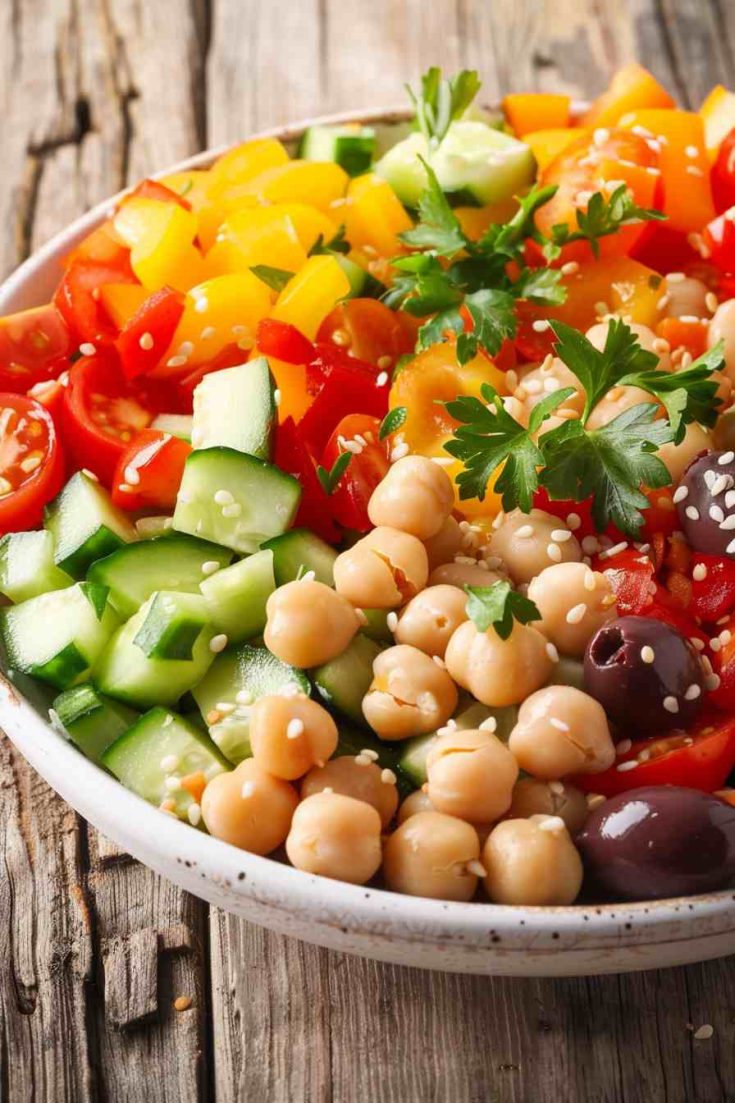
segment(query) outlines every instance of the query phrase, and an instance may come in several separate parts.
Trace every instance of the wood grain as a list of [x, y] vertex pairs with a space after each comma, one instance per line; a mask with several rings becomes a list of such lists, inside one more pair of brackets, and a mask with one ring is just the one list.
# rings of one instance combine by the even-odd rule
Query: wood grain
[[[205, 906], [135, 863], [88, 827], [36, 777], [5, 739], [0, 742], [0, 928], [6, 933], [0, 948], [0, 1098], [14, 1100], [123, 1100], [414, 1101], [553, 1103], [720, 1101], [735, 1099], [735, 964], [729, 961], [627, 977], [552, 981], [448, 976], [361, 961], [272, 935]], [[0, 271], [5, 272], [84, 208], [134, 179], [205, 146], [236, 140], [252, 130], [329, 110], [402, 102], [404, 80], [414, 80], [428, 64], [477, 66], [488, 102], [514, 87], [594, 95], [618, 64], [637, 55], [689, 105], [697, 106], [712, 82], [735, 82], [735, 6], [716, 0], [432, 0], [173, 0], [6, 0], [0, 7], [0, 110], [4, 170], [0, 186]], [[707, 1022], [715, 1027], [711, 1039], [695, 1040], [694, 1030]]]

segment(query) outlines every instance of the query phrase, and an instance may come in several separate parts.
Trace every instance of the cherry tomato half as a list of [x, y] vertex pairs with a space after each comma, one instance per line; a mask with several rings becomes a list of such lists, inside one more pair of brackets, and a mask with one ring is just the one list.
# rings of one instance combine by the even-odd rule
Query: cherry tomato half
[[69, 383], [63, 398], [61, 422], [70, 457], [76, 467], [85, 467], [92, 471], [107, 485], [111, 484], [118, 461], [136, 433], [148, 426], [155, 414], [167, 407], [156, 391], [137, 386], [134, 390], [127, 382], [112, 355], [102, 351], [93, 356], [83, 357], [73, 365], [69, 377]]
[[331, 500], [322, 486], [317, 475], [315, 463], [304, 443], [293, 419], [288, 417], [279, 425], [276, 432], [275, 452], [274, 463], [282, 470], [296, 477], [302, 486], [302, 496], [294, 525], [308, 528], [329, 543], [337, 543], [340, 537], [331, 512]]
[[69, 366], [68, 358], [73, 348], [72, 337], [63, 316], [52, 303], [0, 318], [0, 390], [25, 393], [37, 383], [55, 378]]
[[61, 447], [53, 420], [47, 410], [39, 403], [25, 396], [0, 392], [0, 534], [36, 527], [41, 522], [44, 507], [58, 492], [64, 480], [64, 461]]
[[173, 512], [186, 460], [192, 449], [188, 442], [163, 431], [143, 428], [133, 439], [130, 445], [119, 458], [112, 483], [112, 496], [114, 504], [127, 511], [151, 510], [162, 512]]
[[735, 204], [735, 128], [733, 128], [722, 141], [715, 161], [712, 167], [710, 176], [713, 198], [716, 210], [721, 213]]
[[348, 466], [330, 497], [332, 514], [342, 526], [358, 532], [366, 532], [372, 527], [367, 510], [369, 500], [375, 488], [387, 473], [390, 465], [387, 442], [379, 441], [380, 419], [364, 414], [349, 414], [340, 421], [326, 445], [322, 458], [322, 466], [330, 472], [340, 455], [346, 451], [345, 442], [351, 442], [362, 450], [352, 453]]
[[[678, 785], [710, 792], [720, 789], [735, 765], [735, 718], [724, 719], [712, 712], [709, 716], [699, 718], [690, 731], [675, 731], [658, 739], [636, 741], [627, 752], [619, 756], [615, 764], [605, 772], [593, 775], [580, 775], [571, 780], [586, 792], [600, 793], [608, 797], [636, 788], [652, 785]], [[638, 761], [636, 768], [620, 770], [620, 764]]]
[[77, 344], [86, 343], [99, 344], [111, 341], [118, 334], [99, 299], [97, 293], [100, 287], [107, 283], [133, 283], [137, 282], [128, 267], [79, 258], [71, 261], [67, 268], [54, 296], [54, 303], [62, 314]]
[[314, 359], [316, 352], [314, 345], [293, 325], [274, 319], [265, 318], [259, 322], [256, 335], [256, 344], [259, 351], [265, 355], [289, 364], [308, 364]]
[[169, 287], [163, 287], [148, 297], [125, 325], [115, 343], [124, 375], [130, 380], [149, 372], [156, 367], [169, 346], [184, 310], [184, 297], [182, 293]]
[[388, 411], [389, 388], [387, 379], [382, 379], [378, 368], [345, 353], [337, 347], [324, 344], [318, 347], [318, 355], [307, 367], [307, 385], [309, 392], [315, 396], [310, 406], [299, 423], [299, 433], [313, 456], [320, 456], [328, 439], [342, 418], [352, 413], [368, 414], [382, 419]]
[[317, 343], [333, 342], [352, 356], [386, 370], [391, 369], [400, 356], [414, 352], [419, 322], [401, 311], [393, 311], [376, 299], [364, 298], [353, 298], [342, 303], [333, 309], [323, 321], [317, 334]]

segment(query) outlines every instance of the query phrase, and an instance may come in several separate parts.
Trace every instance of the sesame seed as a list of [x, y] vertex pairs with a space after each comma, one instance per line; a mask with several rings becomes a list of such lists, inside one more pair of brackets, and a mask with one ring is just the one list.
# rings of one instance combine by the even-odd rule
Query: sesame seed
[[626, 772], [632, 770], [638, 766], [638, 762], [634, 759], [629, 761], [623, 762], [617, 765], [616, 770], [618, 772]]
[[604, 316], [609, 314], [609, 308], [608, 303], [602, 300], [595, 303], [594, 306], [595, 313], [599, 316]]
[[179, 764], [179, 756], [174, 754], [170, 754], [163, 757], [160, 762], [161, 769], [167, 774], [172, 774], [177, 768]]
[[200, 336], [202, 340], [208, 340], [216, 335], [216, 327], [209, 325], [203, 328], [201, 332]]
[[253, 699], [253, 695], [251, 691], [247, 689], [242, 689], [237, 692], [235, 698], [238, 705], [248, 705], [252, 703]]
[[708, 691], [712, 692], [719, 688], [721, 681], [720, 677], [716, 674], [708, 674], [705, 679], [705, 686]]
[[678, 713], [679, 709], [679, 704], [677, 698], [672, 696], [666, 696], [663, 701], [663, 708], [670, 713]]
[[556, 529], [551, 531], [551, 541], [558, 543], [563, 543], [571, 539], [572, 535], [571, 531], [564, 529]]
[[304, 582], [308, 582], [315, 581], [316, 577], [315, 571], [313, 570], [308, 570], [303, 573], [298, 580]]
[[628, 548], [628, 541], [622, 541], [618, 543], [600, 553], [600, 558], [606, 558], [604, 559], [612, 558]]
[[692, 165], [687, 165], [685, 169], [686, 173], [692, 176], [699, 177], [704, 177], [704, 171], [700, 167]]
[[699, 520], [700, 515], [698, 510], [695, 506], [691, 505], [686, 507], [685, 512], [686, 517], [692, 520]]
[[685, 700], [690, 701], [698, 699], [701, 694], [701, 690], [700, 686], [696, 684], [691, 684], [684, 693]]
[[534, 532], [534, 528], [531, 524], [527, 524], [522, 526], [517, 529], [515, 534], [517, 538], [524, 539], [530, 538]]
[[577, 530], [582, 525], [581, 517], [576, 513], [572, 512], [566, 516], [565, 521], [570, 530], [573, 531]]
[[228, 642], [228, 637], [224, 634], [217, 634], [210, 640], [209, 647], [212, 652], [218, 653], [224, 650]]
[[566, 826], [563, 819], [561, 817], [549, 815], [543, 821], [538, 824], [539, 830], [546, 832], [556, 833], [565, 830]]
[[209, 560], [202, 563], [201, 570], [204, 575], [208, 576], [220, 569], [219, 561]]
[[390, 455], [390, 459], [393, 463], [409, 454], [409, 447], [407, 443], [402, 442], [395, 445], [391, 451]]
[[164, 785], [167, 791], [172, 792], [177, 791], [181, 785], [181, 778], [175, 775], [169, 775], [164, 780]]
[[591, 570], [587, 570], [584, 575], [583, 584], [586, 591], [593, 592], [596, 587], [596, 578], [595, 573]]
[[256, 791], [256, 786], [255, 782], [250, 780], [243, 783], [241, 790], [241, 795], [242, 799], [248, 799], [254, 795]]
[[685, 500], [689, 493], [689, 488], [685, 485], [680, 485], [674, 493], [672, 500], [676, 504], [680, 503], [681, 501]]
[[96, 347], [93, 343], [89, 342], [82, 342], [79, 347], [79, 352], [84, 356], [91, 356], [95, 355], [96, 351]]
[[560, 719], [553, 716], [549, 718], [549, 722], [551, 726], [560, 731], [566, 733], [570, 731], [570, 728], [568, 724]]
[[732, 632], [728, 629], [724, 629], [719, 636], [720, 642], [723, 647], [727, 646], [731, 642], [732, 638]]
[[722, 453], [718, 458], [717, 463], [721, 466], [725, 466], [731, 463], [735, 457], [735, 452], [731, 450]]
[[652, 343], [652, 350], [660, 357], [670, 352], [670, 347], [669, 342], [662, 338], [655, 338]]
[[385, 784], [391, 784], [395, 785], [397, 781], [396, 774], [392, 770], [388, 768], [384, 768], [381, 772], [381, 781]]
[[656, 305], [658, 310], [663, 311], [667, 307], [669, 303], [671, 298], [669, 294], [663, 294], [657, 301]]
[[274, 404], [277, 408], [281, 405], [282, 397], [281, 391], [279, 388], [275, 388], [273, 394], [273, 398]]
[[692, 573], [693, 580], [702, 581], [707, 577], [707, 565], [700, 563], [694, 566]]
[[708, 513], [710, 518], [721, 524], [724, 522], [725, 518], [724, 512], [718, 505], [713, 505], [709, 507]]
[[387, 372], [383, 371], [379, 373], [376, 379], [376, 386], [381, 387], [385, 386], [387, 384], [389, 377]]
[[720, 474], [714, 481], [710, 489], [711, 496], [715, 497], [724, 491], [731, 488], [732, 484], [732, 476], [725, 474]]
[[292, 718], [287, 725], [287, 732], [286, 730], [287, 739], [294, 740], [303, 735], [305, 729], [302, 721], [298, 718]]
[[644, 645], [641, 649], [641, 658], [643, 662], [650, 665], [655, 662], [655, 653], [653, 648], [649, 645]]
[[446, 664], [441, 656], [435, 654], [432, 657], [433, 662], [441, 669], [446, 669]]
[[632, 748], [632, 741], [629, 739], [622, 739], [616, 746], [616, 754], [618, 757], [623, 755], [629, 752]]
[[479, 723], [479, 730], [495, 733], [497, 729], [497, 718], [491, 716]]
[[355, 756], [354, 760], [356, 764], [362, 766], [366, 766], [372, 764], [372, 760], [367, 756], [361, 752]]
[[234, 503], [234, 498], [230, 491], [223, 489], [218, 489], [214, 495], [214, 499], [215, 504], [222, 506], [228, 505]]
[[387, 627], [391, 632], [395, 632], [398, 624], [398, 618], [397, 613], [393, 611], [388, 613], [386, 620]]
[[552, 662], [559, 662], [559, 656], [558, 651], [555, 645], [551, 642], [547, 642], [545, 648], [547, 654], [549, 658]]
[[166, 363], [168, 367], [177, 367], [182, 366], [187, 363], [189, 357], [182, 355], [176, 355], [168, 359]]
[[548, 320], [544, 319], [538, 319], [533, 321], [532, 328], [535, 332], [540, 333], [546, 332], [550, 328], [550, 324]]
[[579, 263], [575, 261], [569, 261], [561, 266], [560, 270], [563, 276], [570, 276], [575, 274], [579, 271], [580, 267]]
[[703, 641], [697, 637], [690, 637], [689, 641], [695, 649], [699, 652], [703, 651], [705, 646]]
[[719, 301], [717, 296], [713, 291], [708, 291], [705, 297], [705, 304], [706, 308], [710, 313], [714, 313], [717, 309], [719, 305]]
[[566, 615], [566, 622], [571, 625], [575, 625], [580, 623], [584, 617], [587, 611], [587, 606], [583, 603], [579, 603], [569, 610]]
[[554, 562], [561, 562], [562, 558], [562, 551], [558, 544], [554, 543], [550, 543], [546, 549], [547, 556]]
[[201, 807], [198, 802], [194, 802], [187, 808], [187, 817], [190, 824], [195, 827], [201, 822]]
[[586, 802], [589, 810], [591, 811], [598, 807], [605, 802], [606, 799], [604, 795], [600, 794], [588, 794], [586, 797]]
[[465, 867], [467, 872], [478, 877], [485, 877], [487, 873], [486, 869], [478, 859], [472, 859], [467, 862]]
[[217, 702], [215, 706], [216, 710], [220, 712], [224, 716], [231, 714], [235, 711], [235, 706], [234, 702], [225, 701], [221, 702]]
[[152, 334], [146, 331], [139, 337], [139, 345], [143, 350], [148, 351], [153, 348], [154, 342]]
[[727, 554], [731, 554], [735, 553], [735, 539], [734, 539], [728, 543], [725, 550]]
[[222, 507], [221, 512], [223, 517], [228, 518], [235, 518], [241, 515], [242, 511], [242, 507], [240, 503], [234, 502], [233, 503]]

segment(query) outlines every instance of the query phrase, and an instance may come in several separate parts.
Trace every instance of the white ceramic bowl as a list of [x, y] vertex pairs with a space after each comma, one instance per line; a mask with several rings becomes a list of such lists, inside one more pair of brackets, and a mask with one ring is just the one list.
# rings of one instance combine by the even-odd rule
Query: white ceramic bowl
[[[574, 975], [608, 973], [667, 966], [712, 958], [735, 951], [735, 891], [644, 904], [515, 908], [485, 904], [458, 904], [409, 897], [310, 876], [278, 862], [244, 853], [161, 813], [124, 788], [115, 779], [87, 760], [47, 722], [48, 693], [19, 676], [11, 682], [0, 678], [0, 725], [41, 776], [86, 819], [141, 861], [194, 894], [222, 908], [274, 930], [332, 948], [392, 962], [449, 971], [504, 975]], [[31, 257], [0, 287], [0, 314], [47, 301], [58, 279], [60, 261], [73, 245], [106, 216], [110, 200], [80, 218]], [[388, 124], [402, 120], [402, 113], [381, 111], [328, 117], [320, 122], [360, 118]], [[205, 167], [219, 151], [208, 151], [174, 168]], [[266, 132], [287, 141], [295, 140], [307, 124]]]

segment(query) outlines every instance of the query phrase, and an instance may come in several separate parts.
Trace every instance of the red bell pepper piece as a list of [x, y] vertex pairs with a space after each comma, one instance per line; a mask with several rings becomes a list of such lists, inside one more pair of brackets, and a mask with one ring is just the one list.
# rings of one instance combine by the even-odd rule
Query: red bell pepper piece
[[155, 292], [142, 303], [140, 307], [125, 325], [115, 342], [123, 372], [128, 380], [149, 372], [156, 367], [169, 346], [184, 310], [184, 294], [167, 286]]
[[308, 528], [329, 543], [338, 543], [340, 535], [332, 516], [331, 500], [322, 486], [317, 475], [314, 461], [306, 448], [293, 419], [289, 417], [280, 424], [276, 432], [275, 453], [274, 459], [276, 466], [298, 479], [302, 487], [302, 496], [294, 525]]

